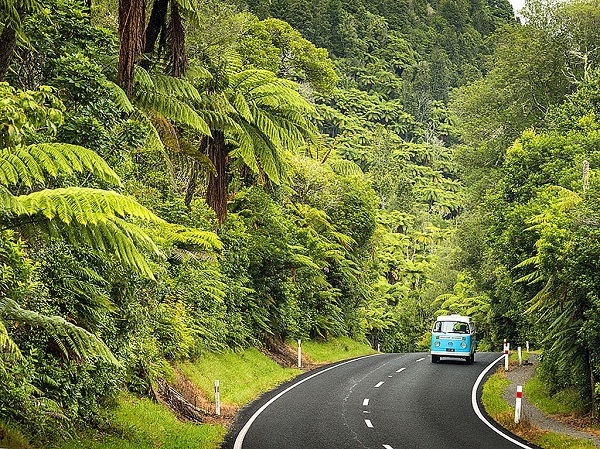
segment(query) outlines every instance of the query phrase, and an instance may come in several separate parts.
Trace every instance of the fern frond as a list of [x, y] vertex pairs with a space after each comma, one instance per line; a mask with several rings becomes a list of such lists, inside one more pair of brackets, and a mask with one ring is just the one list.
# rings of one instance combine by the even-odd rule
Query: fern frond
[[12, 357], [18, 360], [22, 360], [23, 358], [21, 351], [11, 338], [8, 333], [5, 324], [1, 318], [0, 321], [0, 352], [3, 353], [8, 354]]
[[213, 232], [196, 229], [168, 223], [160, 227], [161, 235], [171, 244], [175, 244], [192, 245], [200, 248], [204, 250], [209, 250], [222, 249], [223, 245], [217, 234]]
[[253, 123], [253, 118], [251, 110], [249, 105], [247, 101], [241, 93], [236, 91], [234, 95], [233, 94], [232, 104], [236, 111], [243, 119], [249, 123]]
[[113, 364], [118, 365], [119, 363], [104, 342], [90, 332], [67, 321], [63, 318], [58, 316], [48, 316], [34, 311], [21, 308], [15, 301], [9, 298], [0, 298], [0, 315], [5, 319], [33, 326], [44, 328], [55, 340], [66, 356], [69, 356], [68, 346], [71, 351], [79, 357], [87, 359], [101, 358]]
[[141, 89], [145, 91], [150, 91], [154, 89], [154, 83], [151, 76], [149, 72], [139, 65], [135, 65], [134, 69], [134, 73], [135, 87]]
[[124, 217], [129, 216], [143, 219], [152, 222], [164, 222], [162, 220], [135, 200], [112, 191], [91, 188], [69, 187], [70, 188], [46, 189], [26, 195], [18, 196], [17, 199], [27, 211], [29, 215], [40, 214], [51, 220], [57, 218], [68, 224], [74, 221], [81, 224], [95, 223], [109, 219], [116, 216]]
[[0, 151], [0, 182], [5, 185], [15, 185], [21, 182], [28, 186], [32, 186], [33, 180], [43, 184], [45, 180], [44, 171], [51, 176], [55, 178], [59, 174], [71, 174], [75, 172], [83, 172], [84, 168], [101, 179], [116, 185], [120, 185], [120, 178], [97, 153], [86, 148], [75, 145], [60, 143], [45, 143], [43, 144], [35, 144], [10, 150], [6, 149]]
[[191, 83], [183, 79], [165, 75], [152, 75], [152, 79], [154, 84], [154, 88], [163, 95], [175, 95], [178, 99], [194, 102], [201, 102], [202, 100], [201, 94], [198, 91]]
[[173, 121], [182, 125], [188, 126], [193, 129], [205, 135], [211, 136], [210, 128], [204, 119], [193, 109], [188, 105], [176, 98], [171, 96], [161, 94], [157, 92], [151, 92], [146, 91], [136, 93], [136, 99], [143, 108], [149, 110], [153, 110]]
[[25, 215], [28, 213], [27, 210], [17, 198], [8, 191], [4, 186], [0, 185], [0, 214], [4, 215], [17, 216]]
[[[149, 279], [154, 279], [154, 275], [146, 259], [138, 250], [134, 244], [131, 232], [132, 228], [128, 228], [126, 232], [120, 226], [115, 223], [110, 221], [99, 223], [96, 227], [103, 238], [94, 241], [95, 244], [99, 241], [108, 246], [109, 248], [121, 262]], [[146, 236], [136, 236], [138, 241], [144, 239]]]
[[311, 268], [315, 270], [320, 270], [320, 267], [313, 261], [311, 257], [304, 255], [295, 253], [290, 255], [291, 262], [298, 267], [304, 267]]
[[333, 171], [339, 175], [346, 176], [362, 175], [363, 173], [362, 169], [354, 162], [347, 159], [339, 159], [329, 159], [327, 163], [331, 167]]
[[127, 96], [125, 92], [120, 86], [113, 82], [106, 80], [107, 84], [108, 90], [111, 95], [111, 98], [120, 109], [124, 112], [128, 114], [133, 113], [135, 109]]

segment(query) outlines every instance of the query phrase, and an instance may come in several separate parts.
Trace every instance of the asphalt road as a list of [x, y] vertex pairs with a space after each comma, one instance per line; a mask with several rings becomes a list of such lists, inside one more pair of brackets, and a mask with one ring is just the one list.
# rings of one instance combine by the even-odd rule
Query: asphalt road
[[[442, 359], [440, 363], [432, 364], [429, 354], [424, 353], [380, 354], [333, 365], [308, 373], [262, 397], [242, 411], [223, 445], [222, 449], [307, 449], [352, 448], [415, 449], [495, 449], [534, 448], [508, 433], [506, 438], [498, 428], [486, 422], [486, 415], [478, 416], [474, 408], [472, 397], [475, 384], [482, 373], [501, 354], [489, 353], [478, 353], [474, 364], [468, 365], [461, 360]], [[481, 386], [475, 392], [475, 399], [481, 396]]]

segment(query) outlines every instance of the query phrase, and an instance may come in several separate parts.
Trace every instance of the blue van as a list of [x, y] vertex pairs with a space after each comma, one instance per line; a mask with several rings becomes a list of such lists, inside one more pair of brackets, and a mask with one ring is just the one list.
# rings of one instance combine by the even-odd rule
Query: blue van
[[433, 326], [431, 340], [431, 357], [432, 363], [438, 363], [441, 357], [463, 358], [469, 364], [474, 362], [474, 358], [477, 346], [475, 326], [470, 317], [454, 314], [452, 315], [438, 316]]

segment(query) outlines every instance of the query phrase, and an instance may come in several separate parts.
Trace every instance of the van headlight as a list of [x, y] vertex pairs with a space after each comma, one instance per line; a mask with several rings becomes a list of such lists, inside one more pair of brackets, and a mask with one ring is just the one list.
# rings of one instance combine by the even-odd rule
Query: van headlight
[[440, 347], [440, 343], [439, 341], [435, 341], [434, 346], [436, 347]]
[[467, 347], [467, 346], [466, 342], [462, 342], [461, 345], [461, 346], [463, 349]]

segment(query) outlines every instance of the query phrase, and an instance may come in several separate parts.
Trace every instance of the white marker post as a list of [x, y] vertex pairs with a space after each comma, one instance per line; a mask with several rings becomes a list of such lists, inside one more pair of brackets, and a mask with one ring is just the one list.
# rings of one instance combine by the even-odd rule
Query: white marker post
[[377, 352], [380, 352], [380, 345], [378, 342], [377, 347]]
[[522, 349], [519, 345], [519, 347], [517, 347], [517, 351], [518, 355], [519, 365], [522, 365]]
[[529, 344], [529, 341], [526, 341], [526, 350], [528, 354], [530, 350]]
[[301, 343], [301, 339], [299, 339], [297, 340], [298, 344], [298, 355], [297, 364], [298, 368], [301, 368], [302, 366], [302, 358], [301, 360], [302, 354]]
[[517, 389], [516, 397], [515, 410], [515, 415], [514, 422], [519, 424], [521, 415], [522, 407], [522, 386], [518, 384]]
[[220, 389], [219, 380], [215, 380], [214, 384], [215, 390], [215, 399], [216, 409], [215, 413], [216, 415], [220, 415]]
[[508, 371], [509, 369], [509, 345], [507, 344], [505, 344], [504, 349], [504, 357], [505, 367], [505, 371]]

